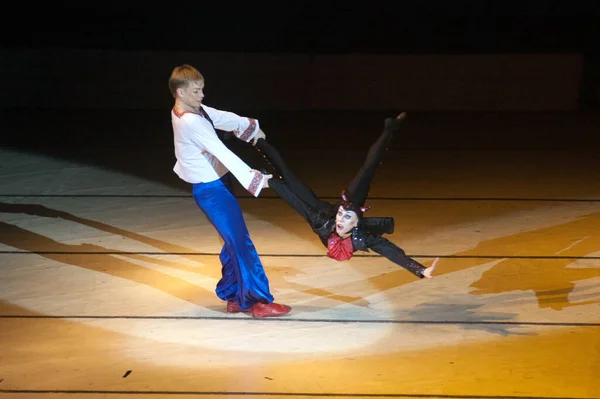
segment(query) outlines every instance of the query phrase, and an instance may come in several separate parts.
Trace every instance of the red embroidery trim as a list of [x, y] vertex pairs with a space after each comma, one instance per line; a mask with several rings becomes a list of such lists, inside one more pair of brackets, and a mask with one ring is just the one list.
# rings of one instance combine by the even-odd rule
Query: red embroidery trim
[[239, 138], [244, 141], [248, 141], [248, 140], [254, 131], [256, 127], [256, 119], [250, 118], [246, 118], [249, 120], [250, 124], [248, 128], [243, 132]]
[[199, 113], [192, 111], [187, 110], [182, 112], [178, 112], [174, 107], [173, 110], [173, 111], [175, 115], [179, 118], [181, 118], [184, 114], [188, 113], [192, 113], [198, 115], [199, 115]]
[[248, 191], [253, 195], [257, 192], [259, 188], [262, 184], [263, 176], [261, 172], [256, 171], [252, 171], [250, 172], [255, 174], [255, 175], [250, 184]]

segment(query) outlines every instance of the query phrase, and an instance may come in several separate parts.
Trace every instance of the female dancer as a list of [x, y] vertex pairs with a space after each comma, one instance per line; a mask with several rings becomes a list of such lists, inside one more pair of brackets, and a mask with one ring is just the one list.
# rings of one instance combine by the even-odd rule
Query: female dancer
[[297, 178], [289, 169], [276, 149], [262, 138], [257, 141], [256, 147], [271, 166], [275, 168], [274, 177], [269, 182], [269, 186], [287, 203], [305, 219], [327, 249], [328, 256], [339, 261], [349, 260], [355, 252], [372, 250], [409, 271], [419, 278], [431, 278], [440, 258], [436, 258], [430, 267], [426, 267], [406, 255], [403, 250], [381, 235], [394, 233], [394, 220], [390, 217], [362, 217], [370, 207], [365, 206], [371, 183], [382, 156], [394, 135], [399, 131], [400, 124], [407, 114], [403, 112], [395, 118], [389, 118], [385, 120], [383, 132], [369, 150], [365, 163], [346, 189], [342, 191], [341, 199], [333, 204], [318, 199], [312, 190]]

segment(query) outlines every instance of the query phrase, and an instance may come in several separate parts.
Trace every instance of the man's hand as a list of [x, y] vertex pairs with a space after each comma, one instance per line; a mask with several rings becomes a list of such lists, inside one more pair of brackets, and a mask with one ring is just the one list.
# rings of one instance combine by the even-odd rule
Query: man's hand
[[266, 139], [266, 135], [259, 127], [259, 130], [253, 139], [252, 145], [255, 146], [260, 138]]
[[263, 188], [269, 188], [269, 181], [273, 176], [272, 174], [268, 174], [268, 175], [263, 174], [264, 179]]
[[439, 258], [435, 258], [435, 259], [431, 266], [427, 268], [423, 271], [423, 276], [430, 279], [433, 278], [432, 274], [436, 268], [439, 261]]

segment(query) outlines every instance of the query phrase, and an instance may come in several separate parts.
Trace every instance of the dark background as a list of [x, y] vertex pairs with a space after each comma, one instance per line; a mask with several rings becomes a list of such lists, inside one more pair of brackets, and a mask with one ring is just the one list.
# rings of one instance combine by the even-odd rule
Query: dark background
[[367, 132], [378, 132], [383, 118], [404, 110], [410, 111], [410, 131], [394, 148], [423, 149], [544, 149], [591, 149], [598, 143], [600, 9], [598, 1], [381, 1], [351, 3], [347, 1], [229, 2], [66, 2], [16, 5], [2, 16], [0, 94], [3, 146], [19, 148], [74, 148], [93, 147], [171, 149], [170, 111], [172, 101], [166, 83], [172, 67], [183, 62], [194, 64], [207, 80], [206, 104], [259, 119], [268, 136], [280, 146], [322, 148], [332, 145], [362, 147], [365, 143], [357, 139]]
[[222, 52], [273, 52], [334, 53], [345, 52], [406, 54], [441, 53], [565, 53], [598, 51], [599, 2], [590, 0], [570, 1], [543, 0], [501, 1], [480, 0], [428, 1], [401, 1], [362, 2], [338, 1], [236, 2], [157, 2], [127, 1], [79, 2], [75, 1], [47, 2], [34, 6], [30, 4], [12, 4], [16, 9], [4, 13], [2, 46], [12, 48], [55, 48], [143, 50], [176, 50]]

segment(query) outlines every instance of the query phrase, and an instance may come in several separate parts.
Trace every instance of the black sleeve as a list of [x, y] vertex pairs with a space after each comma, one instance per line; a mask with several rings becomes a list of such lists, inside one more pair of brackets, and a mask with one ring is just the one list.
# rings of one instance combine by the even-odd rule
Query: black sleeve
[[404, 268], [419, 278], [424, 278], [423, 272], [426, 268], [426, 267], [406, 255], [404, 251], [399, 247], [385, 238], [383, 237], [378, 237], [368, 236], [365, 240], [367, 247], [377, 253], [385, 257], [392, 262]]

